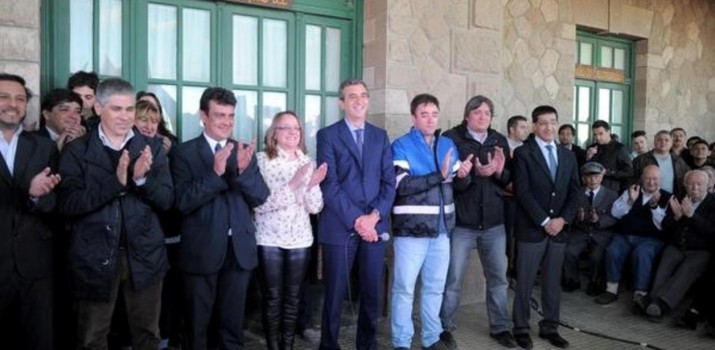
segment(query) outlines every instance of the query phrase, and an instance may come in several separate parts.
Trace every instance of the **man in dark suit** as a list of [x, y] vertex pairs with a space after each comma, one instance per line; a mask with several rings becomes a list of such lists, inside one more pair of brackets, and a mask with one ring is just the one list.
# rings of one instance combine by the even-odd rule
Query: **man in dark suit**
[[559, 137], [559, 146], [572, 151], [575, 155], [577, 160], [577, 164], [579, 168], [586, 162], [586, 151], [582, 148], [576, 144], [574, 144], [575, 132], [576, 132], [574, 126], [570, 124], [564, 124], [559, 127], [558, 135]]
[[617, 222], [610, 212], [613, 204], [618, 197], [617, 193], [601, 185], [605, 169], [599, 162], [589, 162], [580, 167], [584, 188], [579, 194], [579, 203], [576, 217], [572, 225], [565, 254], [563, 277], [563, 291], [570, 292], [580, 288], [579, 266], [579, 257], [583, 251], [588, 249], [590, 273], [587, 294], [593, 296], [600, 294], [605, 288], [605, 276], [603, 262], [605, 251], [614, 233], [612, 228]]
[[319, 221], [319, 240], [322, 245], [325, 286], [326, 290], [323, 309], [320, 349], [339, 349], [338, 341], [342, 303], [347, 290], [349, 275], [355, 260], [359, 261], [359, 276], [360, 306], [356, 344], [358, 349], [376, 349], [376, 333], [382, 274], [384, 263], [385, 243], [379, 235], [388, 231], [388, 217], [395, 195], [395, 179], [390, 142], [385, 131], [366, 122], [369, 100], [368, 88], [362, 80], [348, 80], [341, 83], [339, 101], [340, 108], [345, 111], [345, 118], [319, 131], [317, 137], [317, 163], [326, 163], [328, 167], [327, 177], [321, 184], [325, 205]]
[[200, 118], [204, 125], [203, 134], [178, 146], [171, 159], [176, 192], [176, 207], [184, 215], [181, 230], [181, 243], [179, 255], [179, 267], [183, 275], [189, 325], [188, 339], [185, 346], [190, 349], [207, 349], [207, 333], [214, 309], [219, 314], [214, 317], [218, 320], [219, 347], [223, 349], [243, 349], [245, 342], [243, 334], [244, 310], [248, 284], [252, 269], [257, 266], [257, 252], [254, 227], [251, 216], [251, 210], [265, 201], [269, 192], [256, 164], [253, 144], [249, 145], [230, 139], [234, 124], [236, 98], [231, 91], [221, 88], [207, 88], [200, 99]]
[[540, 324], [539, 336], [549, 341], [552, 345], [562, 348], [568, 347], [569, 343], [558, 334], [560, 294], [560, 281], [567, 237], [565, 226], [573, 221], [578, 203], [579, 182], [576, 158], [573, 153], [556, 145], [555, 139], [558, 122], [558, 112], [551, 106], [539, 106], [533, 110], [532, 115], [534, 138], [529, 140], [515, 151], [515, 178], [514, 187], [518, 205], [516, 226], [517, 254], [517, 282], [513, 309], [514, 337], [520, 347], [529, 349], [533, 347], [529, 332], [530, 302], [532, 289], [540, 266], [542, 273], [542, 291], [541, 295], [544, 317]]
[[[50, 349], [54, 347], [52, 325], [52, 283], [53, 263], [52, 234], [47, 215], [55, 207], [55, 196], [52, 190], [60, 182], [60, 177], [52, 172], [56, 165], [57, 151], [53, 143], [32, 133], [23, 131], [22, 124], [26, 114], [27, 102], [31, 96], [24, 79], [16, 75], [1, 73], [0, 78], [0, 240], [4, 242], [0, 246], [0, 324], [5, 345], [12, 348], [17, 346], [29, 349]], [[8, 330], [6, 326], [19, 324], [22, 329], [22, 342], [17, 341], [14, 334], [5, 334]]]

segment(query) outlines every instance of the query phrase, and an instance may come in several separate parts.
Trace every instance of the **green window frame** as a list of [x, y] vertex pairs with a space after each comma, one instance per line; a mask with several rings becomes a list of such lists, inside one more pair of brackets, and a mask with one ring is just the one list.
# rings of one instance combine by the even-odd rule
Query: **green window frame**
[[[92, 4], [91, 24], [79, 22], [86, 28], [91, 28], [91, 68], [97, 68], [104, 57], [99, 56], [104, 17], [100, 16], [100, 7], [113, 1], [121, 1], [121, 31], [115, 30], [112, 35], [121, 36], [121, 71], [114, 74], [100, 74], [100, 78], [119, 76], [133, 83], [136, 89], [163, 93], [160, 97], [167, 119], [181, 140], [185, 140], [195, 136], [198, 104], [197, 91], [210, 86], [220, 86], [236, 92], [255, 94], [254, 104], [243, 101], [244, 96], [238, 96], [236, 127], [233, 138], [253, 138], [261, 147], [263, 134], [277, 108], [264, 108], [271, 94], [283, 94], [285, 103], [279, 106], [296, 112], [307, 127], [306, 142], [310, 150], [315, 150], [314, 135], [317, 129], [340, 117], [337, 105], [338, 92], [335, 82], [351, 77], [360, 77], [362, 73], [362, 15], [363, 1], [295, 0], [292, 9], [288, 10], [206, 0], [42, 0], [43, 50], [41, 91], [65, 85], [70, 74], [71, 7], [73, 3]], [[186, 44], [182, 39], [194, 33], [183, 33], [185, 11], [207, 13], [209, 20], [209, 50], [200, 50], [209, 57], [209, 79], [199, 81], [185, 77], [184, 71], [188, 65], [183, 59]], [[149, 39], [149, 5], [176, 15], [173, 24], [176, 34], [167, 41], [175, 40], [173, 60], [168, 60], [172, 74], [150, 77], [150, 52], [157, 52], [148, 46], [157, 39]], [[257, 33], [257, 81], [251, 83], [237, 82], [232, 79], [236, 63], [233, 55], [234, 33], [243, 37], [246, 33], [234, 31], [232, 25], [234, 16], [256, 18], [259, 24]], [[285, 23], [285, 85], [271, 86], [262, 80], [264, 74], [270, 75], [275, 67], [263, 67], [264, 58], [262, 37], [264, 33], [260, 23]], [[319, 54], [309, 57], [319, 57], [321, 63], [326, 63], [327, 52], [339, 52], [339, 59], [331, 66], [320, 66], [318, 85], [307, 87], [306, 82], [310, 80], [317, 81], [313, 75], [306, 76], [306, 30], [307, 26], [320, 29]], [[340, 50], [335, 51], [330, 39], [337, 36]], [[273, 44], [267, 41], [266, 50], [273, 50]], [[167, 40], [159, 42], [163, 48]], [[161, 96], [170, 96], [169, 102]], [[305, 116], [313, 111], [309, 119]]]
[[618, 38], [600, 36], [586, 32], [578, 31], [576, 45], [576, 77], [574, 87], [574, 102], [572, 122], [576, 130], [576, 144], [587, 145], [592, 142], [591, 125], [598, 120], [605, 120], [610, 124], [612, 133], [618, 135], [621, 142], [629, 145], [632, 128], [633, 105], [632, 100], [633, 92], [634, 42]]

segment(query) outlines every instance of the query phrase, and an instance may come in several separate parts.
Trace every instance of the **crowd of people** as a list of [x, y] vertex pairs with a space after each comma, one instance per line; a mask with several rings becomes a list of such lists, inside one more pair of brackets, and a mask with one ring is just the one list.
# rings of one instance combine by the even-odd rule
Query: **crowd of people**
[[[540, 275], [542, 315], [537, 335], [560, 349], [570, 345], [559, 333], [561, 292], [583, 290], [599, 304], [608, 304], [631, 292], [633, 311], [656, 323], [691, 295], [693, 302], [677, 319], [680, 326], [694, 330], [702, 319], [715, 328], [713, 238], [715, 234], [715, 171], [711, 144], [699, 137], [688, 138], [683, 128], [657, 131], [650, 151], [645, 131], [632, 133], [632, 152], [614, 137], [606, 120], [592, 124], [593, 144], [574, 145], [574, 126], [560, 123], [558, 110], [546, 104], [533, 109], [530, 120], [523, 116], [509, 117], [506, 136], [493, 128], [494, 104], [487, 96], [474, 96], [466, 103], [461, 124], [441, 133], [439, 100], [431, 94], [417, 94], [410, 103], [412, 127], [390, 144], [386, 131], [366, 121], [371, 94], [363, 80], [346, 80], [340, 84], [338, 104], [345, 118], [318, 131], [316, 157], [307, 154], [301, 118], [292, 111], [280, 111], [273, 118], [258, 152], [255, 141], [233, 139], [236, 99], [231, 91], [217, 86], [205, 89], [198, 104], [203, 133], [181, 144], [167, 125], [159, 99], [152, 92], [136, 92], [129, 82], [115, 77], [100, 81], [95, 73], [77, 72], [66, 86], [43, 95], [38, 128], [23, 126], [32, 93], [21, 76], [0, 73], [0, 238], [0, 329], [12, 347], [32, 349], [107, 349], [118, 324], [129, 325], [124, 334], [133, 348], [242, 349], [247, 345], [244, 333], [249, 285], [254, 274], [260, 290], [262, 326], [267, 349], [290, 349], [305, 328], [300, 315], [312, 264], [319, 246], [323, 299], [319, 349], [338, 349], [343, 301], [356, 292], [359, 302], [355, 348], [375, 350], [387, 241], [394, 247], [390, 308], [391, 342], [394, 349], [410, 349], [414, 338], [413, 309], [418, 276], [420, 289], [421, 345], [423, 349], [457, 349], [454, 334], [463, 285], [471, 253], [475, 249], [483, 267], [490, 338], [504, 347], [532, 349], [530, 326], [532, 289]], [[508, 313], [507, 294], [510, 277], [515, 280], [512, 314]]]

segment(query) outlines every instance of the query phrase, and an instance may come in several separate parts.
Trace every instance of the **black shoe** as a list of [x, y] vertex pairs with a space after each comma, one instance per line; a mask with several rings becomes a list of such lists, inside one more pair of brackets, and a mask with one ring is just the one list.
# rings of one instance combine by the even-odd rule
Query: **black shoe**
[[652, 303], [651, 303], [645, 308], [645, 312], [647, 316], [649, 321], [657, 323], [661, 322], [663, 317], [663, 313], [658, 303], [654, 302]]
[[516, 344], [514, 338], [510, 332], [508, 331], [504, 331], [499, 333], [494, 334], [490, 334], [490, 337], [497, 341], [499, 344], [505, 347], [510, 348], [515, 348]]
[[546, 340], [552, 345], [559, 348], [566, 348], [569, 346], [569, 342], [563, 338], [557, 333], [553, 332], [555, 333], [543, 334], [539, 333], [539, 337]]
[[457, 345], [456, 341], [452, 335], [451, 332], [447, 331], [443, 331], [439, 336], [440, 340], [448, 349], [452, 350], [457, 349]]
[[634, 315], [639, 316], [647, 316], [646, 311], [647, 306], [651, 305], [651, 300], [650, 296], [646, 295], [640, 295], [636, 294], [634, 297], [633, 303], [631, 307], [631, 311]]
[[427, 347], [422, 346], [422, 350], [448, 350], [449, 348], [440, 340], [439, 340]]
[[533, 343], [529, 334], [527, 333], [522, 333], [518, 334], [514, 334], [513, 336], [518, 346], [524, 349], [532, 349], [533, 347]]
[[573, 280], [568, 280], [563, 283], [562, 290], [565, 292], [572, 292], [581, 288], [581, 285], [579, 281]]
[[676, 319], [676, 325], [681, 328], [692, 330], [696, 330], [698, 323], [699, 319], [699, 315], [691, 310], [687, 310], [686, 313]]
[[618, 298], [619, 297], [615, 294], [610, 292], [604, 292], [594, 299], [595, 302], [599, 304], [604, 305], [610, 304], [617, 300]]

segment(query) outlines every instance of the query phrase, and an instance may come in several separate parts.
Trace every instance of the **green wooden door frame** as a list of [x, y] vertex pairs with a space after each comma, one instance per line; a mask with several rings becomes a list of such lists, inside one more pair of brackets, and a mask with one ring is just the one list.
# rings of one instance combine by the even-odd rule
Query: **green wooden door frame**
[[[591, 106], [589, 125], [598, 120], [598, 94], [599, 88], [605, 88], [623, 91], [623, 120], [619, 123], [613, 125], [621, 128], [621, 143], [628, 145], [630, 144], [630, 136], [633, 126], [633, 114], [634, 108], [633, 104], [634, 88], [633, 80], [635, 63], [634, 42], [626, 39], [610, 37], [599, 36], [595, 34], [577, 30], [576, 51], [577, 63], [579, 63], [582, 52], [582, 48], [580, 43], [589, 43], [592, 45], [591, 56], [591, 65], [595, 67], [602, 67], [603, 62], [601, 53], [604, 47], [624, 50], [624, 68], [623, 70], [625, 77], [623, 84], [619, 84], [600, 81], [579, 79], [575, 80], [575, 91], [578, 92], [578, 86], [585, 86], [591, 88], [591, 96], [590, 100]], [[574, 123], [580, 124], [584, 121], [577, 121], [578, 107], [582, 101], [579, 101], [578, 96], [574, 96]], [[588, 140], [576, 139], [581, 143]], [[591, 137], [589, 133], [589, 141]]]

